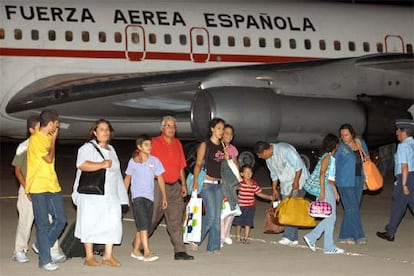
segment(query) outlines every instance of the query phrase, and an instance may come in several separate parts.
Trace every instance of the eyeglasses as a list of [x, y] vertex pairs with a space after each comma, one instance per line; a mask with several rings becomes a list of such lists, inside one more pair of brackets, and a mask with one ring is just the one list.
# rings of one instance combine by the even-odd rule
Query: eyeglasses
[[164, 128], [176, 129], [177, 128], [176, 125], [170, 125], [166, 124], [168, 125], [163, 125]]

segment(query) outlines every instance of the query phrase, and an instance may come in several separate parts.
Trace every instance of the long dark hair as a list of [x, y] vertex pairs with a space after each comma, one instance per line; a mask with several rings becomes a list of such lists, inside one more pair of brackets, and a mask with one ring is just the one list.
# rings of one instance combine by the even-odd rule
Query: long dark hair
[[110, 122], [104, 119], [98, 119], [91, 127], [89, 133], [89, 139], [94, 140], [95, 140], [99, 143], [96, 136], [94, 132], [95, 132], [100, 124], [104, 123], [108, 125], [110, 132], [110, 140], [112, 139], [114, 134], [114, 130]]

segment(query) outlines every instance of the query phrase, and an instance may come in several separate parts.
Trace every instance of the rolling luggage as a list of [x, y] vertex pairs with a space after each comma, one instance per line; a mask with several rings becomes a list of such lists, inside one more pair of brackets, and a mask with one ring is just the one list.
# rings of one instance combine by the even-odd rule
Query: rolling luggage
[[85, 257], [86, 255], [84, 247], [80, 240], [74, 236], [76, 221], [75, 221], [71, 224], [70, 224], [67, 232], [65, 236], [62, 240], [60, 244], [60, 246], [67, 258], [80, 257]]

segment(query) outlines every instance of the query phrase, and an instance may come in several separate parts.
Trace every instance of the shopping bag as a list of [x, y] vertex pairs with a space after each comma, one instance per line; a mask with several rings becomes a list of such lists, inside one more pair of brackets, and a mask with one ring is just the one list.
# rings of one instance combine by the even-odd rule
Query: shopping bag
[[274, 214], [276, 210], [276, 208], [275, 208], [270, 207], [266, 209], [264, 223], [264, 228], [263, 233], [270, 234], [275, 234], [282, 233], [284, 230], [284, 226], [279, 224], [273, 220]]
[[[205, 179], [206, 171], [203, 169], [201, 169], [198, 176], [198, 193], [201, 193], [203, 189], [204, 179]], [[190, 195], [192, 194], [192, 190], [194, 179], [194, 175], [191, 173], [189, 173], [186, 179], [187, 187], [188, 194]]]
[[228, 216], [232, 215], [233, 216], [240, 216], [242, 212], [238, 204], [236, 206], [234, 210], [231, 210], [231, 207], [226, 197], [225, 199], [224, 197], [221, 210], [221, 219], [223, 219]]
[[302, 227], [312, 227], [316, 226], [316, 222], [315, 218], [311, 217], [308, 213], [310, 205], [310, 202], [300, 197], [290, 197], [283, 199], [277, 208], [275, 214], [274, 213], [275, 221], [283, 225]]
[[197, 242], [201, 241], [202, 206], [202, 198], [197, 198], [197, 190], [194, 190], [188, 203], [185, 210], [183, 228], [183, 239], [184, 243]]
[[309, 215], [313, 217], [320, 218], [326, 218], [331, 216], [332, 212], [332, 206], [328, 202], [322, 201], [313, 201], [310, 205], [309, 211]]

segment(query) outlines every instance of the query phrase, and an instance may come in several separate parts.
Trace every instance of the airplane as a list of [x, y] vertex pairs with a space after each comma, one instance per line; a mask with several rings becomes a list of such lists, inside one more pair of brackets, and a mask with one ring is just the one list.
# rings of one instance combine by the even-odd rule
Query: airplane
[[0, 131], [3, 138], [23, 138], [25, 134], [25, 118], [46, 108], [54, 109], [60, 113], [60, 140], [84, 140], [93, 121], [102, 118], [108, 119], [114, 126], [117, 139], [133, 139], [140, 133], [158, 135], [160, 120], [164, 115], [173, 115], [177, 118], [178, 138], [191, 141], [205, 138], [208, 120], [214, 117], [222, 117], [236, 129], [235, 145], [250, 146], [257, 140], [285, 141], [304, 149], [317, 149], [326, 133], [336, 133], [341, 123], [351, 123], [358, 134], [363, 135], [371, 148], [394, 142], [394, 119], [399, 118], [414, 118], [414, 56], [413, 7], [317, 2], [304, 3], [292, 2], [217, 3], [173, 2], [158, 0], [144, 2], [131, 0], [113, 1], [92, 0], [88, 1], [5, 0], [0, 3], [0, 56], [1, 76], [0, 99]]

